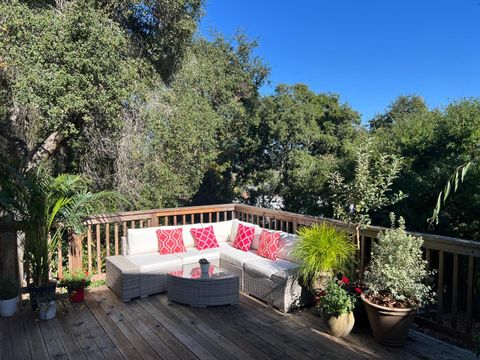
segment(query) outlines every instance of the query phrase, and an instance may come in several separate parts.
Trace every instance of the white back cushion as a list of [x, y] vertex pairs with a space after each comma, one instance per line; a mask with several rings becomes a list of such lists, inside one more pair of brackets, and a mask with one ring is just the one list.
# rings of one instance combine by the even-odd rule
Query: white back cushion
[[157, 229], [168, 229], [183, 228], [183, 240], [186, 248], [193, 247], [196, 245], [194, 240], [190, 232], [190, 228], [202, 228], [213, 225], [216, 238], [219, 243], [229, 241], [229, 237], [231, 232], [233, 220], [214, 223], [194, 224], [175, 226], [147, 227], [149, 228], [129, 229], [127, 231], [127, 247], [126, 254], [131, 255], [158, 252], [158, 243], [156, 233]]
[[255, 235], [250, 248], [255, 250], [258, 249], [259, 243], [260, 235], [263, 229], [259, 226], [251, 223], [240, 221], [236, 219], [233, 222], [230, 239], [232, 239], [230, 241], [234, 242], [238, 231], [238, 226], [240, 223], [246, 226], [253, 227], [255, 228]]
[[286, 260], [291, 261], [295, 261], [297, 260], [293, 258], [292, 254], [293, 250], [295, 247], [298, 240], [298, 235], [282, 232], [280, 232], [280, 236], [279, 245], [277, 251], [277, 258], [285, 259]]

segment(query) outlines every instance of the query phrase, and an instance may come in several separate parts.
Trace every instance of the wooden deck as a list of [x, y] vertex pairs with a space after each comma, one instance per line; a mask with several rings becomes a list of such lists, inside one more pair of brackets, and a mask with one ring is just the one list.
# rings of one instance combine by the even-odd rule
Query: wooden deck
[[168, 304], [165, 294], [154, 296], [124, 304], [118, 300], [114, 294], [105, 287], [99, 287], [91, 290], [87, 295], [85, 304], [68, 307], [65, 313], [59, 312], [56, 318], [50, 321], [36, 321], [28, 304], [22, 304], [20, 314], [8, 319], [0, 319], [0, 359], [168, 359], [233, 359], [246, 360], [293, 359], [297, 360], [322, 359], [464, 359], [476, 359], [472, 353], [436, 340], [420, 333], [412, 331], [408, 342], [403, 349], [386, 348], [376, 343], [366, 331], [357, 330], [344, 340], [334, 338], [325, 333], [319, 319], [306, 310], [284, 315], [247, 296], [241, 296], [241, 304], [237, 306], [202, 309], [195, 309], [175, 304]]

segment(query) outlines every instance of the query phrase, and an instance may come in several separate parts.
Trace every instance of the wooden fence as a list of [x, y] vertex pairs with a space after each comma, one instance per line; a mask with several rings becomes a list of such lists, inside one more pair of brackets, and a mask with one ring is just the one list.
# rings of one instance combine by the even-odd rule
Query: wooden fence
[[[238, 204], [215, 205], [151, 210], [119, 213], [112, 215], [95, 216], [86, 220], [87, 234], [83, 236], [76, 236], [68, 248], [68, 265], [71, 270], [82, 268], [92, 273], [103, 274], [105, 257], [121, 253], [121, 243], [120, 238], [126, 234], [127, 229], [166, 225], [176, 225], [213, 222], [236, 219], [256, 224], [266, 228], [295, 233], [299, 226], [307, 226], [317, 222], [326, 222], [351, 233], [355, 233], [354, 227], [340, 221]], [[423, 311], [423, 316], [419, 320], [453, 336], [469, 340], [475, 316], [480, 318], [480, 242], [427, 234], [411, 233], [424, 238], [424, 255], [430, 269], [436, 269], [435, 282], [437, 290], [437, 304]], [[361, 274], [369, 262], [371, 245], [383, 228], [372, 226], [360, 230], [359, 259], [358, 270]], [[61, 274], [64, 261], [61, 249], [59, 249], [58, 260], [58, 269]]]

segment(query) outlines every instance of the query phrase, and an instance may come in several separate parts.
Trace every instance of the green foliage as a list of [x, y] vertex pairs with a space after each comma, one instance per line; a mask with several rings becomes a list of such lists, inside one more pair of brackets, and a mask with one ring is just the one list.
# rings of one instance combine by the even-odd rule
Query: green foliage
[[293, 256], [300, 264], [298, 275], [301, 280], [312, 288], [319, 277], [335, 271], [340, 272], [348, 272], [353, 259], [355, 248], [350, 235], [345, 232], [338, 230], [334, 227], [325, 223], [315, 224], [309, 227], [303, 227], [298, 230], [298, 234], [299, 240], [293, 252]]
[[356, 300], [355, 296], [349, 293], [344, 287], [343, 281], [331, 280], [327, 285], [323, 296], [320, 297], [319, 305], [322, 310], [326, 313], [330, 315], [338, 317], [342, 315], [347, 314], [353, 311], [355, 307]]
[[391, 194], [391, 189], [393, 182], [397, 177], [400, 171], [402, 162], [401, 158], [394, 155], [376, 152], [371, 139], [367, 139], [357, 152], [354, 178], [350, 182], [346, 183], [344, 178], [337, 172], [333, 174], [330, 182], [330, 186], [332, 193], [331, 199], [334, 211], [334, 216], [342, 221], [355, 224], [362, 227], [371, 224], [370, 214], [382, 208], [396, 203], [404, 197], [402, 192]]
[[32, 282], [34, 286], [40, 286], [48, 282], [50, 273], [49, 261], [66, 231], [81, 233], [84, 227], [81, 223], [82, 218], [104, 210], [108, 204], [119, 199], [117, 194], [110, 192], [91, 193], [87, 188], [87, 183], [80, 176], [66, 175], [60, 175], [54, 178], [49, 175], [43, 167], [26, 171], [15, 167], [7, 162], [2, 162], [0, 168], [2, 175], [0, 182], [0, 207], [5, 213], [10, 215], [17, 221], [19, 230], [23, 231], [25, 235], [24, 248], [24, 267], [28, 282]]
[[318, 213], [322, 210], [328, 188], [327, 184], [330, 173], [343, 163], [343, 159], [349, 158], [359, 122], [359, 114], [351, 109], [347, 104], [341, 104], [338, 96], [330, 94], [315, 94], [306, 85], [298, 84], [293, 86], [279, 85], [274, 95], [263, 98], [258, 111], [258, 125], [254, 131], [259, 137], [254, 164], [250, 169], [251, 174], [246, 184], [251, 196], [250, 203], [264, 203], [265, 199], [279, 197], [283, 200], [281, 206], [286, 210], [303, 213]]
[[19, 286], [15, 279], [6, 278], [4, 279], [0, 279], [0, 300], [8, 300], [13, 298], [19, 295]]
[[392, 212], [391, 217], [392, 227], [380, 233], [377, 242], [372, 243], [372, 252], [370, 265], [364, 275], [364, 280], [373, 301], [385, 306], [398, 307], [418, 307], [433, 300], [433, 294], [430, 286], [424, 283], [428, 274], [426, 269], [427, 263], [422, 257], [422, 249], [423, 239], [406, 233], [404, 220], [400, 217], [397, 228], [395, 225], [395, 217]]
[[79, 288], [85, 287], [86, 288], [90, 286], [91, 280], [91, 276], [84, 272], [80, 270], [75, 272], [71, 273], [67, 271], [63, 275], [58, 285], [60, 287], [66, 287], [69, 291], [74, 290], [81, 289]]
[[416, 115], [420, 115], [426, 113], [428, 109], [425, 102], [423, 98], [415, 95], [409, 95], [405, 96], [399, 96], [389, 107], [387, 112], [383, 114], [377, 114], [374, 118], [369, 121], [370, 128], [374, 131], [378, 129], [388, 127], [400, 121], [407, 116], [415, 114]]

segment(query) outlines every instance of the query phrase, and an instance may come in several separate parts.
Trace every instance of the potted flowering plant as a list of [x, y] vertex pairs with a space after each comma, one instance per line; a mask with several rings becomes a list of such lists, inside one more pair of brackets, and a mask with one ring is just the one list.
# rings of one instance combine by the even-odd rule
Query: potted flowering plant
[[378, 242], [372, 244], [372, 258], [368, 269], [365, 273], [364, 281], [368, 289], [362, 296], [367, 312], [373, 335], [380, 343], [391, 346], [402, 346], [405, 342], [411, 325], [419, 307], [434, 300], [434, 294], [430, 286], [424, 282], [429, 274], [426, 268], [426, 262], [422, 257], [422, 250], [423, 238], [406, 234], [404, 221], [401, 217], [398, 222], [399, 226], [395, 228], [395, 217], [392, 212], [391, 216], [392, 228], [381, 232], [378, 237]]
[[14, 315], [17, 309], [17, 304], [19, 292], [19, 287], [17, 283], [12, 279], [9, 278], [5, 279], [0, 279], [0, 317], [9, 317]]
[[320, 294], [320, 298], [318, 306], [320, 307], [323, 321], [327, 327], [327, 331], [332, 335], [338, 337], [343, 337], [348, 335], [354, 326], [355, 320], [353, 313], [356, 300], [354, 296], [347, 291], [346, 286], [349, 282], [349, 278], [344, 277], [340, 280], [332, 279], [327, 285], [325, 291]]
[[68, 293], [70, 302], [77, 303], [84, 301], [84, 293], [85, 289], [90, 285], [91, 280], [91, 276], [89, 276], [88, 272], [79, 271], [72, 273], [66, 272], [60, 281], [59, 286], [67, 288]]

